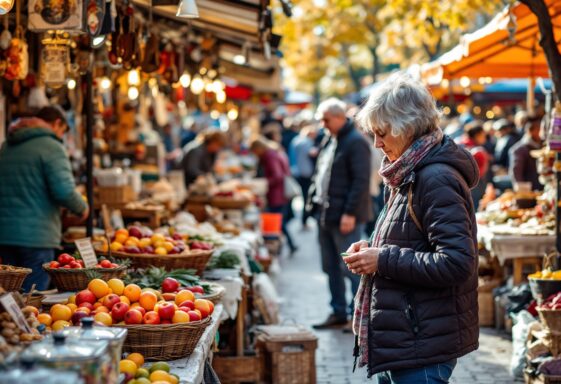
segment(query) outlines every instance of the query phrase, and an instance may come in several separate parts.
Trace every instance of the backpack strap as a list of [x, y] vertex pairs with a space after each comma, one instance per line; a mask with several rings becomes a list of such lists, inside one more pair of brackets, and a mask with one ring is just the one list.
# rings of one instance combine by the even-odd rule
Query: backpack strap
[[410, 183], [409, 186], [408, 193], [408, 197], [407, 208], [410, 215], [412, 219], [419, 231], [424, 232], [421, 224], [418, 218], [413, 209], [413, 183]]

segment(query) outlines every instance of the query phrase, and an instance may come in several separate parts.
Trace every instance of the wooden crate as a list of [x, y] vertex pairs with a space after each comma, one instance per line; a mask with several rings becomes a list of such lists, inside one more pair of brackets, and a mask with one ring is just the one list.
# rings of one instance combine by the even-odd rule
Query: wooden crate
[[490, 327], [494, 326], [495, 318], [495, 305], [492, 290], [500, 285], [500, 280], [492, 280], [488, 281], [480, 281], [478, 289], [478, 296], [479, 318], [479, 325], [485, 327]]
[[213, 358], [212, 365], [222, 384], [233, 384], [251, 382], [259, 383], [263, 381], [263, 364], [264, 366], [263, 356], [258, 353], [256, 356], [234, 356], [230, 357], [217, 355], [215, 354]]
[[264, 355], [265, 367], [265, 382], [275, 384], [316, 384], [316, 378], [315, 353], [317, 346], [317, 338], [311, 339], [301, 340], [290, 338], [284, 341], [268, 339], [266, 335], [260, 335], [257, 339], [256, 347]]
[[97, 187], [98, 200], [100, 204], [122, 204], [131, 202], [137, 200], [137, 195], [133, 189], [130, 185], [115, 187]]

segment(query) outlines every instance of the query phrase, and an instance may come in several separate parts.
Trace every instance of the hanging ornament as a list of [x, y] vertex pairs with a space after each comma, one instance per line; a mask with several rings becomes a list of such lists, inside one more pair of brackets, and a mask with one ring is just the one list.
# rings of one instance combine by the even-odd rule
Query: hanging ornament
[[28, 28], [32, 31], [59, 30], [83, 30], [83, 18], [84, 0], [28, 0]]
[[17, 27], [16, 33], [16, 37], [12, 39], [6, 53], [7, 63], [6, 71], [3, 76], [8, 80], [23, 80], [27, 76], [29, 67], [28, 46], [23, 36], [23, 31], [21, 27]]
[[10, 12], [14, 4], [14, 0], [0, 0], [0, 15], [5, 15]]
[[98, 36], [101, 32], [103, 24], [104, 16], [106, 11], [106, 7], [105, 0], [87, 0], [86, 15], [86, 28], [88, 33], [92, 36]]
[[9, 30], [8, 17], [4, 17], [4, 29], [0, 35], [0, 48], [3, 50], [9, 49], [8, 48], [12, 39], [12, 35], [10, 31]]

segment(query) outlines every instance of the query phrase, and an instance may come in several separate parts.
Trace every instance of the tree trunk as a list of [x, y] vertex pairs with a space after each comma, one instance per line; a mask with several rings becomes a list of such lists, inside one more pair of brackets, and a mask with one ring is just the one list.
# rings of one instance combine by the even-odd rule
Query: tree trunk
[[369, 50], [371, 54], [372, 58], [372, 72], [371, 72], [373, 80], [371, 81], [374, 83], [376, 82], [378, 74], [381, 72], [380, 58], [377, 52], [377, 47], [375, 46], [369, 46]]
[[360, 92], [361, 88], [362, 88], [360, 80], [360, 76], [354, 68], [350, 60], [349, 47], [347, 44], [342, 44], [342, 58], [344, 63], [347, 68], [349, 75], [355, 90], [355, 92]]
[[541, 38], [539, 42], [545, 54], [551, 74], [552, 79], [555, 89], [555, 94], [558, 100], [561, 100], [561, 55], [554, 37], [553, 27], [552, 22], [547, 5], [545, 4], [544, 0], [519, 0], [524, 4], [536, 15], [537, 19]]

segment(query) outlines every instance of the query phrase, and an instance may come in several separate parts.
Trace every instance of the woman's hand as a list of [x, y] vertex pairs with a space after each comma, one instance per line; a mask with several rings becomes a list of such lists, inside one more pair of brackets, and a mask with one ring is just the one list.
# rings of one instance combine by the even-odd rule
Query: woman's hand
[[[343, 258], [343, 260], [346, 264], [348, 269], [355, 274], [372, 274], [378, 271], [378, 262], [379, 248], [368, 247], [364, 247], [353, 253], [349, 252], [349, 255]], [[355, 243], [352, 247], [356, 244], [362, 243], [360, 241], [359, 243]]]
[[351, 246], [347, 249], [346, 253], [349, 254], [355, 253], [359, 251], [364, 248], [368, 248], [369, 247], [369, 243], [367, 241], [363, 240], [362, 240], [351, 244]]

